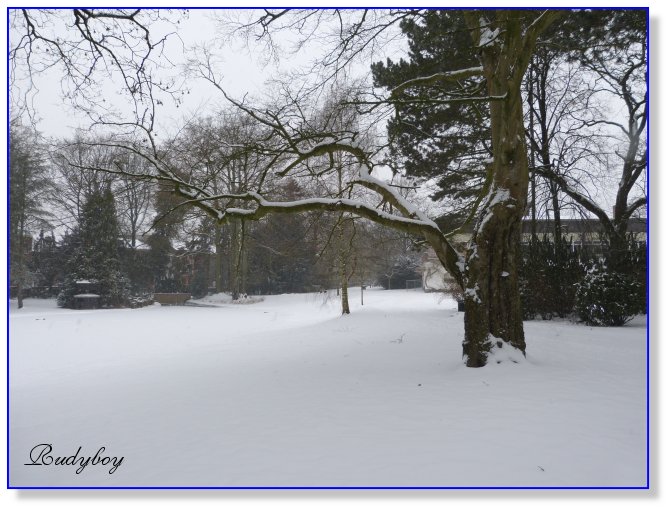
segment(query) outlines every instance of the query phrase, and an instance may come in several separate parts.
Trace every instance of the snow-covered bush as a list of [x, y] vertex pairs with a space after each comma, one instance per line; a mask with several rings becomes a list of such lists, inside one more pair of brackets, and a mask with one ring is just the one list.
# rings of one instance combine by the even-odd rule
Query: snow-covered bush
[[139, 308], [150, 305], [155, 304], [154, 298], [152, 294], [142, 294], [138, 295], [134, 295], [129, 297], [129, 306], [132, 308]]
[[631, 276], [617, 273], [602, 271], [590, 271], [578, 285], [576, 294], [575, 311], [586, 324], [597, 326], [621, 326], [642, 310], [639, 306], [641, 287]]

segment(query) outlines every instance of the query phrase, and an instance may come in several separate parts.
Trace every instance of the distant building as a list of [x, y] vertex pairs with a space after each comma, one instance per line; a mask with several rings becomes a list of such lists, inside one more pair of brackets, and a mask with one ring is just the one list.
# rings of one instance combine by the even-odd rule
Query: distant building
[[[598, 219], [561, 219], [561, 227], [563, 240], [572, 244], [573, 248], [590, 248], [592, 253], [601, 253], [604, 245], [604, 230]], [[453, 282], [453, 278], [443, 267], [433, 250], [429, 248], [422, 256], [421, 269], [423, 289], [427, 292], [431, 292], [447, 290], [449, 284]], [[632, 218], [628, 224], [628, 233], [633, 235], [634, 239], [641, 244], [645, 244], [647, 239], [646, 223], [645, 219]], [[553, 236], [554, 226], [554, 220], [541, 219], [535, 221], [535, 232], [540, 238]], [[455, 243], [464, 244], [469, 240], [472, 234], [472, 225], [463, 228], [461, 232], [452, 238]], [[532, 221], [525, 220], [522, 225], [522, 244], [526, 244], [530, 241], [532, 233]]]
[[[572, 242], [573, 246], [596, 247], [603, 246], [604, 230], [598, 219], [561, 219], [561, 227], [563, 239], [568, 242]], [[646, 227], [646, 219], [633, 218], [628, 221], [628, 233], [633, 235], [636, 241], [645, 243], [647, 238]], [[542, 237], [546, 235], [550, 237], [553, 235], [554, 227], [554, 220], [535, 220], [535, 231], [538, 236]], [[532, 232], [532, 221], [525, 220], [522, 225], [522, 243], [527, 243], [530, 239]]]

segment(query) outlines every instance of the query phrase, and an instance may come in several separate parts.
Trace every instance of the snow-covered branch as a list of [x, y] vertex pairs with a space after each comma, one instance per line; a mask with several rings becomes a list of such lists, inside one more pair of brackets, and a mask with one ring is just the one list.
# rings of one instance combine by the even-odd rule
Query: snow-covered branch
[[483, 75], [483, 67], [472, 67], [470, 68], [446, 72], [441, 72], [426, 76], [410, 79], [393, 88], [390, 93], [390, 97], [393, 99], [398, 98], [399, 95], [409, 88], [430, 86], [438, 83], [442, 81], [447, 81], [454, 82], [472, 77]]

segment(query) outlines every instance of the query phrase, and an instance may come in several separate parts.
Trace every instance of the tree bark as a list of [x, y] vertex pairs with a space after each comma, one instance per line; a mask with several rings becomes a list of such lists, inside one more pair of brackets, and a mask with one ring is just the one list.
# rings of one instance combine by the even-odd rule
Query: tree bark
[[234, 220], [230, 225], [230, 257], [229, 270], [230, 292], [233, 300], [238, 300], [240, 293], [240, 247], [239, 220]]
[[[521, 92], [521, 81], [529, 61], [536, 34], [526, 35], [522, 29], [519, 11], [497, 11], [496, 23], [491, 26], [478, 11], [467, 14], [467, 20], [475, 41], [479, 44], [481, 32], [493, 28], [504, 34], [504, 41], [482, 45], [480, 55], [489, 96], [505, 96], [505, 100], [490, 102], [491, 136], [494, 156], [492, 185], [483, 206], [467, 252], [464, 298], [465, 304], [463, 354], [467, 367], [483, 367], [497, 348], [514, 348], [520, 355], [525, 355], [525, 343], [518, 280], [518, 259], [523, 215], [527, 200], [529, 177]], [[516, 361], [517, 354], [510, 353], [504, 356]]]
[[[367, 188], [383, 198], [390, 206], [388, 213], [363, 202], [341, 197], [303, 199], [288, 203], [268, 201], [256, 192], [228, 196], [250, 204], [250, 208], [242, 210], [232, 208], [216, 209], [208, 193], [177, 178], [168, 170], [156, 165], [158, 172], [177, 182], [176, 192], [190, 200], [192, 204], [214, 217], [220, 225], [236, 219], [257, 220], [271, 213], [296, 213], [310, 211], [333, 211], [352, 214], [412, 234], [421, 235], [433, 248], [440, 261], [464, 290], [466, 310], [463, 349], [466, 365], [473, 367], [485, 366], [493, 349], [508, 347], [518, 352], [505, 355], [509, 360], [526, 353], [518, 281], [518, 261], [522, 219], [527, 200], [528, 186], [528, 162], [524, 133], [521, 81], [530, 61], [538, 35], [564, 12], [551, 10], [541, 11], [498, 10], [491, 13], [479, 10], [463, 12], [482, 65], [457, 72], [441, 72], [429, 77], [411, 80], [392, 90], [392, 98], [407, 87], [428, 84], [437, 81], [483, 74], [490, 103], [490, 120], [494, 160], [489, 165], [489, 183], [485, 187], [486, 197], [478, 209], [479, 217], [465, 255], [460, 254], [448, 237], [437, 225], [405, 203], [402, 197], [370, 176], [367, 156], [361, 148], [346, 141], [320, 142], [306, 149], [299, 148], [276, 115], [260, 112], [224, 95], [238, 108], [271, 129], [291, 147], [284, 152], [293, 156], [293, 161], [277, 174], [284, 177], [293, 168], [315, 157], [345, 153], [356, 156], [362, 170], [354, 184]], [[219, 90], [224, 91], [216, 81], [207, 77]], [[395, 216], [392, 207], [396, 207], [403, 216]]]
[[348, 291], [348, 284], [347, 275], [344, 268], [343, 275], [341, 281], [341, 296], [342, 314], [345, 315], [350, 314], [349, 300]]
[[[23, 204], [21, 214], [19, 229], [18, 252], [18, 266], [17, 299], [17, 309], [23, 309], [23, 288], [25, 276], [25, 257], [24, 253], [25, 243], [25, 204]], [[25, 203], [25, 199], [23, 195], [21, 201]]]
[[223, 277], [224, 269], [224, 252], [222, 238], [222, 227], [216, 223], [215, 228], [215, 280], [216, 292], [220, 293], [224, 291], [224, 275]]

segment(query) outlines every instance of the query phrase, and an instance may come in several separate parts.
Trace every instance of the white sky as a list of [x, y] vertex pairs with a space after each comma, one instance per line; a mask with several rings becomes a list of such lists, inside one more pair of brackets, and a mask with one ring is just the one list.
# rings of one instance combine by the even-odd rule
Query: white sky
[[[222, 85], [232, 97], [240, 98], [247, 94], [251, 96], [260, 96], [270, 90], [267, 81], [291, 70], [306, 69], [321, 49], [315, 45], [301, 49], [297, 54], [284, 53], [278, 61], [268, 61], [264, 52], [252, 47], [248, 50], [240, 39], [231, 45], [217, 40], [218, 35], [216, 16], [228, 14], [235, 15], [240, 11], [231, 12], [218, 9], [192, 9], [178, 27], [178, 36], [182, 43], [175, 37], [171, 38], [166, 53], [174, 64], [173, 75], [182, 74], [181, 69], [196, 46], [213, 43], [217, 66], [216, 70], [222, 77]], [[32, 106], [37, 113], [38, 129], [48, 137], [63, 137], [73, 134], [76, 128], [88, 128], [89, 120], [63, 100], [61, 87], [57, 85], [63, 70], [59, 66], [34, 76], [32, 82], [40, 91], [34, 95]], [[224, 96], [209, 83], [202, 79], [190, 78], [185, 85], [190, 93], [184, 96], [184, 102], [178, 110], [172, 101], [165, 101], [159, 111], [158, 124], [170, 133], [176, 125], [182, 125], [184, 119], [198, 113], [203, 114], [225, 103]], [[383, 52], [376, 55], [373, 62], [390, 56], [394, 59], [404, 54], [406, 45], [403, 41], [383, 48]], [[370, 61], [364, 60], [356, 65], [352, 72], [355, 77], [370, 76]], [[112, 85], [105, 88], [105, 94], [118, 108], [123, 106], [117, 101]], [[18, 91], [27, 86], [29, 80], [20, 80], [17, 84]], [[285, 37], [276, 37], [278, 41], [289, 47], [289, 40]]]
[[[273, 61], [267, 62], [266, 56], [257, 46], [246, 49], [240, 40], [231, 45], [219, 41], [214, 44], [218, 72], [222, 77], [222, 85], [231, 96], [240, 98], [247, 94], [258, 97], [272, 88], [265, 83], [280, 73], [294, 68], [307, 68], [310, 61], [322, 51], [321, 46], [313, 45], [305, 48], [295, 55], [284, 53], [278, 62]], [[38, 129], [48, 137], [62, 138], [72, 136], [77, 128], [88, 130], [89, 120], [63, 100], [59, 84], [62, 67], [56, 67], [35, 77], [33, 82], [40, 92], [34, 95], [33, 108], [37, 111]], [[178, 110], [170, 99], [164, 101], [157, 114], [158, 138], [165, 139], [174, 134], [188, 118], [209, 114], [226, 103], [221, 93], [203, 79], [190, 78], [185, 85], [189, 92], [184, 98], [184, 102]], [[172, 37], [166, 52], [175, 66], [170, 72], [176, 76], [182, 73], [182, 68], [193, 47], [214, 41], [219, 34], [215, 17], [221, 14], [221, 9], [192, 9], [178, 27], [178, 38]], [[377, 61], [390, 56], [395, 60], [406, 53], [405, 42], [386, 45], [382, 53], [372, 55], [372, 60]], [[370, 57], [361, 60], [352, 71], [354, 77], [365, 76], [369, 83]], [[104, 89], [108, 102], [123, 110], [111, 84]], [[610, 210], [613, 203], [610, 191], [593, 196], [599, 201], [605, 202], [604, 207]], [[26, 82], [18, 82], [19, 89], [26, 86]], [[277, 39], [285, 42], [286, 36]]]

